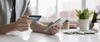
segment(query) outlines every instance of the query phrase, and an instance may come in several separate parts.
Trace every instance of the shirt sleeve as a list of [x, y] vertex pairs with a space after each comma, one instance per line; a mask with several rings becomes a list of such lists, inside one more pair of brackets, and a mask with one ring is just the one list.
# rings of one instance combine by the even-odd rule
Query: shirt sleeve
[[29, 0], [26, 10], [25, 15], [32, 15], [32, 10], [30, 6], [30, 0]]
[[30, 1], [29, 0], [28, 5], [26, 11], [30, 11], [31, 9], [30, 5]]

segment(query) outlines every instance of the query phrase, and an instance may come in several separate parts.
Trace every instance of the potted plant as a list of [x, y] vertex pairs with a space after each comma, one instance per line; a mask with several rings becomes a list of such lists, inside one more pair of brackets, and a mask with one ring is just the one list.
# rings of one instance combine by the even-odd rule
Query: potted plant
[[84, 10], [76, 10], [77, 13], [79, 18], [79, 23], [78, 24], [80, 28], [81, 31], [84, 31], [89, 30], [89, 24], [90, 26], [89, 22], [90, 24], [89, 19], [92, 13], [93, 12], [91, 12], [87, 9], [82, 9]]

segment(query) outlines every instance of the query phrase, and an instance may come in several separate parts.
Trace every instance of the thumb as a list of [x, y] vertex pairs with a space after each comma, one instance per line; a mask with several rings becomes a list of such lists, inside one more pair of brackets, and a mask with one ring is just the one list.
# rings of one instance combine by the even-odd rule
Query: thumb
[[50, 26], [55, 23], [51, 22], [47, 25]]

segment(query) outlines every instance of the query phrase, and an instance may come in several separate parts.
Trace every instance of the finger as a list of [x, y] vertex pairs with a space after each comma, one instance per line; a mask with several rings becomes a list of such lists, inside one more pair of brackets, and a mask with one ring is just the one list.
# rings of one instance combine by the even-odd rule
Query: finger
[[17, 28], [17, 30], [22, 31], [28, 30], [28, 27], [21, 27]]
[[21, 19], [17, 21], [19, 22], [23, 22], [30, 23], [33, 21], [29, 20], [28, 20], [24, 18]]
[[32, 23], [32, 20], [27, 20], [28, 23]]
[[59, 30], [61, 28], [58, 24], [57, 27]]
[[30, 20], [32, 19], [27, 16], [23, 16], [20, 18], [24, 18]]
[[57, 29], [54, 29], [54, 32], [59, 32], [57, 31], [61, 30], [56, 27], [55, 28]]
[[27, 16], [23, 16], [20, 18], [31, 19]]
[[24, 19], [20, 18], [20, 20], [19, 18], [17, 22], [26, 22], [28, 20]]
[[48, 26], [53, 25], [51, 24], [55, 24], [52, 22], [51, 23], [50, 22]]
[[51, 29], [51, 30], [55, 30], [58, 29], [57, 26], [53, 26]]
[[60, 29], [57, 25], [56, 27], [53, 27], [52, 30], [57, 31], [61, 30]]
[[25, 24], [19, 24], [15, 26], [22, 27], [29, 27], [29, 25]]
[[23, 16], [20, 18], [28, 18], [28, 16]]
[[49, 30], [52, 32], [57, 31], [55, 30], [59, 30], [55, 27], [53, 27]]
[[55, 34], [59, 31], [53, 30], [49, 32], [51, 33], [49, 34]]

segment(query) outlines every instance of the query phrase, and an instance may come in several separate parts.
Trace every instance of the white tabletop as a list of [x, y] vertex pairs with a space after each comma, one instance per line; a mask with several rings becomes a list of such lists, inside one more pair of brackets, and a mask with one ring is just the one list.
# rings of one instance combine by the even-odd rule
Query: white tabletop
[[58, 37], [55, 35], [48, 35], [37, 33], [32, 33], [28, 41], [26, 41], [18, 37], [14, 36], [1, 35], [0, 36], [0, 42], [60, 42]]
[[62, 38], [62, 42], [100, 42], [100, 35], [98, 34], [90, 34], [86, 35], [88, 34], [84, 35], [71, 35], [63, 34], [65, 35], [61, 37], [64, 37]]
[[57, 34], [60, 36], [54, 35], [48, 35], [37, 33], [32, 33], [29, 40], [27, 41], [21, 39], [17, 37], [12, 36], [0, 35], [0, 42], [100, 42], [100, 34], [96, 34], [86, 35], [81, 35], [73, 34], [75, 35], [62, 34], [63, 33], [59, 34], [61, 33]]

